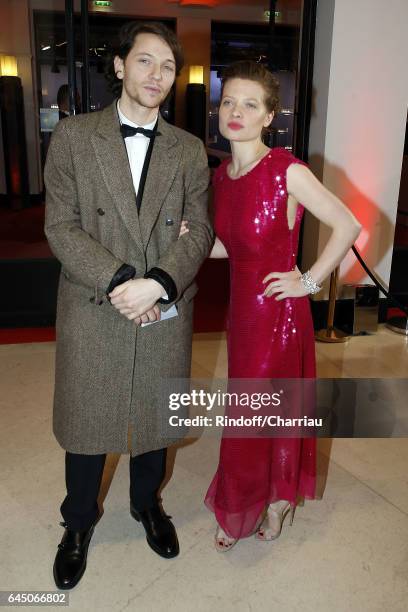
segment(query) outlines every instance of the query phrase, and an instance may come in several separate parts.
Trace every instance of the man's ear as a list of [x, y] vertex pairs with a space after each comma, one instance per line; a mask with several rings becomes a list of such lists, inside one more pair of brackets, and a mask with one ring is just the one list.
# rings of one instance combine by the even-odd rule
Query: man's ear
[[124, 64], [123, 60], [119, 56], [115, 56], [114, 59], [114, 70], [116, 75], [118, 79], [122, 80], [124, 75]]

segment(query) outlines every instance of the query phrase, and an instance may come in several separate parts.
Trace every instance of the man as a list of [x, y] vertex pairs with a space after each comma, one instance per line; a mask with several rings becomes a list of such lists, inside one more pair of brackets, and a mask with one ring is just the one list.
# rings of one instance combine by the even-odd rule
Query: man
[[[191, 135], [164, 122], [158, 110], [169, 93], [182, 64], [182, 51], [175, 35], [159, 23], [130, 23], [121, 31], [119, 48], [111, 67], [113, 87], [121, 86], [120, 99], [103, 111], [65, 119], [58, 124], [51, 142], [45, 172], [47, 199], [45, 231], [53, 252], [62, 263], [57, 314], [56, 382], [54, 404], [54, 433], [66, 453], [66, 496], [61, 507], [66, 529], [54, 562], [54, 577], [58, 588], [71, 589], [85, 572], [88, 545], [98, 516], [97, 498], [107, 451], [127, 453], [130, 440], [130, 499], [132, 516], [143, 524], [150, 547], [166, 559], [178, 555], [179, 549], [175, 528], [158, 503], [157, 492], [164, 477], [167, 444], [171, 442], [161, 430], [157, 413], [159, 380], [190, 375], [192, 325], [192, 299], [197, 289], [193, 279], [211, 247], [212, 232], [207, 213], [208, 166], [203, 143]], [[182, 216], [189, 221], [189, 232], [178, 238]], [[166, 312], [176, 315], [164, 321], [158, 319]]]
[[[59, 87], [57, 94], [57, 103], [59, 111], [59, 118], [60, 120], [69, 116], [70, 116], [69, 107], [69, 89], [67, 84], [64, 84]], [[80, 113], [81, 102], [78, 90], [76, 90], [75, 103], [76, 110], [76, 114]]]

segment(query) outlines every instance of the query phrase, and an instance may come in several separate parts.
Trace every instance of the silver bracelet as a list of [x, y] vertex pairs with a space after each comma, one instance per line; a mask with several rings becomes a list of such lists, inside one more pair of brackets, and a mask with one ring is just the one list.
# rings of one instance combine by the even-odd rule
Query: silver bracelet
[[322, 287], [317, 284], [312, 277], [310, 273], [310, 271], [307, 271], [301, 275], [300, 279], [305, 288], [309, 294], [315, 294], [319, 292], [322, 288]]

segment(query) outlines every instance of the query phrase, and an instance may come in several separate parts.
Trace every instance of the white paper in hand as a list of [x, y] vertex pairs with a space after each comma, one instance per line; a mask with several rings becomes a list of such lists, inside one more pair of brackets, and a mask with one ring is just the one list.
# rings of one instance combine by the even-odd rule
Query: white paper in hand
[[142, 323], [141, 326], [142, 327], [148, 326], [156, 323], [160, 323], [161, 321], [169, 319], [178, 316], [177, 306], [173, 304], [168, 310], [164, 312], [162, 310], [161, 315], [161, 319], [159, 320], [154, 321], [146, 323]]

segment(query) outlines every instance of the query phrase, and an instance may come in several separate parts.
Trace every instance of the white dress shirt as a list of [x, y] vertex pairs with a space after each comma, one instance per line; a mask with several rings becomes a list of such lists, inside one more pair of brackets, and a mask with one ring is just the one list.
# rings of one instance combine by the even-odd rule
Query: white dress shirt
[[[134, 188], [136, 195], [137, 195], [144, 163], [150, 140], [151, 139], [141, 134], [137, 134], [133, 136], [125, 138], [124, 140], [127, 151]], [[121, 123], [127, 124], [133, 127], [142, 127], [146, 129], [153, 129], [157, 120], [157, 115], [154, 120], [154, 121], [148, 124], [141, 126], [133, 122], [129, 119], [121, 112], [118, 100], [117, 107], [118, 115]]]
[[[150, 139], [142, 134], [134, 134], [136, 135], [124, 139], [130, 166], [131, 173], [135, 192], [137, 195], [146, 154], [149, 146]], [[121, 123], [129, 125], [133, 127], [142, 127], [146, 129], [153, 129], [156, 124], [157, 119], [157, 115], [151, 123], [141, 126], [133, 122], [129, 119], [121, 112], [118, 100], [117, 107], [118, 115]], [[176, 316], [177, 312], [174, 306], [168, 310], [168, 318]], [[162, 297], [167, 300], [168, 298], [167, 292]], [[173, 313], [173, 309], [175, 310], [175, 314]], [[141, 324], [145, 326], [149, 324]]]

